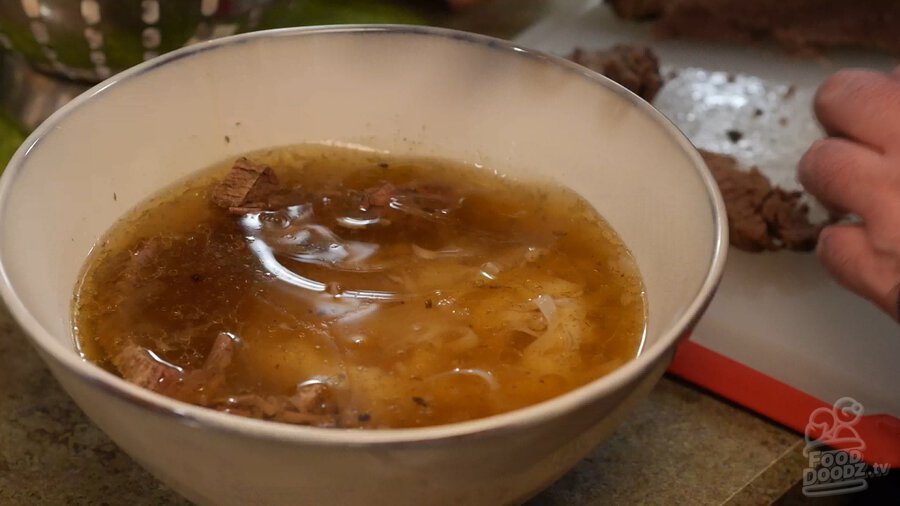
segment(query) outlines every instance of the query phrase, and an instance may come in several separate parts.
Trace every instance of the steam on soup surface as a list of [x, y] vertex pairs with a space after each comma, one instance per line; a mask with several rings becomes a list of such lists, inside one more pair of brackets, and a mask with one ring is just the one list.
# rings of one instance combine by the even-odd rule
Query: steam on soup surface
[[642, 282], [629, 250], [589, 204], [569, 189], [512, 181], [488, 171], [437, 160], [389, 157], [320, 146], [304, 146], [255, 152], [233, 164], [214, 167], [140, 205], [109, 231], [88, 259], [73, 307], [77, 341], [85, 357], [141, 386], [184, 401], [235, 414], [283, 422], [324, 426], [376, 428], [428, 426], [489, 416], [533, 404], [578, 387], [605, 374], [636, 355], [645, 331], [645, 304]]

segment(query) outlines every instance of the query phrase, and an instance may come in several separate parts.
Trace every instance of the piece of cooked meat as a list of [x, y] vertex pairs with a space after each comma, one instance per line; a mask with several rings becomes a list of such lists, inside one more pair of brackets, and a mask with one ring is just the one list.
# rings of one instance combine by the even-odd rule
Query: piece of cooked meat
[[177, 390], [183, 379], [183, 371], [178, 368], [165, 364], [155, 359], [147, 349], [137, 345], [131, 344], [124, 348], [111, 360], [124, 379], [139, 386], [164, 395], [169, 395]]
[[661, 36], [750, 43], [771, 40], [792, 52], [803, 54], [816, 54], [825, 49], [836, 47], [858, 47], [900, 54], [900, 39], [897, 35], [897, 27], [900, 22], [900, 3], [895, 0], [697, 0], [607, 0], [618, 16], [627, 19], [640, 19], [655, 18], [655, 29]]
[[202, 368], [191, 370], [186, 370], [163, 361], [150, 350], [132, 343], [127, 345], [111, 360], [124, 379], [139, 386], [161, 394], [187, 402], [203, 405], [208, 404], [224, 384], [226, 371], [232, 361], [235, 348], [233, 339], [227, 333], [221, 333], [215, 340]]
[[299, 385], [294, 395], [273, 395], [264, 397], [256, 394], [230, 397], [215, 404], [215, 409], [232, 414], [248, 417], [301, 425], [310, 425], [324, 427], [333, 427], [337, 425], [338, 412], [337, 407], [330, 395], [329, 387], [322, 384]]
[[786, 248], [805, 251], [814, 249], [822, 226], [811, 223], [808, 216], [809, 210], [807, 205], [800, 202], [803, 193], [798, 191], [790, 192], [785, 191], [780, 188], [775, 188], [765, 200], [761, 212], [763, 217], [776, 236], [780, 238]]
[[381, 185], [367, 189], [364, 193], [366, 200], [366, 206], [386, 207], [390, 205], [392, 200], [397, 197], [400, 191], [401, 190], [391, 183], [383, 183]]
[[753, 252], [786, 248], [799, 251], [808, 251], [814, 249], [822, 226], [811, 223], [808, 216], [808, 207], [800, 201], [802, 192], [789, 192], [777, 187], [773, 187], [767, 178], [754, 166], [748, 171], [742, 170], [735, 158], [725, 155], [699, 150], [718, 185], [725, 203], [730, 231], [730, 243], [740, 249]]
[[241, 214], [254, 210], [261, 210], [265, 208], [268, 197], [279, 189], [278, 180], [272, 168], [267, 165], [259, 164], [243, 157], [236, 160], [231, 170], [223, 181], [214, 188], [211, 195], [212, 202], [218, 206], [225, 208], [235, 214]]
[[763, 204], [772, 190], [769, 180], [754, 167], [749, 171], [740, 170], [735, 159], [729, 156], [700, 150], [718, 185], [724, 200], [728, 217], [731, 244], [741, 249], [754, 252], [779, 249], [769, 233], [767, 224], [761, 213]]
[[457, 209], [461, 203], [460, 196], [450, 187], [442, 184], [413, 181], [398, 186], [387, 182], [366, 189], [361, 192], [354, 192], [348, 197], [358, 201], [358, 207], [363, 210], [372, 211], [384, 216], [388, 213], [399, 213], [416, 218], [421, 218], [429, 222], [442, 219], [449, 213]]
[[616, 45], [610, 48], [598, 50], [586, 50], [578, 47], [567, 57], [572, 61], [584, 66], [609, 78], [623, 86], [649, 102], [653, 100], [664, 83], [660, 74], [658, 58], [651, 48], [644, 46]]
[[[156, 266], [155, 263], [158, 256], [165, 248], [164, 241], [158, 237], [142, 239], [129, 253], [128, 260], [122, 269], [117, 272], [116, 287], [115, 292], [120, 294], [133, 293], [141, 289], [146, 290]], [[115, 301], [121, 303], [121, 298]]]

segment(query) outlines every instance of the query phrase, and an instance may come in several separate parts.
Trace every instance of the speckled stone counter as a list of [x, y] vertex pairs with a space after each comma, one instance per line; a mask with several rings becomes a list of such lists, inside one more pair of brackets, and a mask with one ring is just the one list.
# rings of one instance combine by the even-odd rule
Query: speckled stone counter
[[[803, 460], [798, 459], [801, 437], [717, 398], [675, 380], [665, 377], [616, 434], [562, 479], [532, 500], [533, 506], [608, 504], [765, 504], [781, 495], [802, 476]], [[56, 383], [4, 307], [0, 304], [0, 505], [177, 505], [188, 504], [137, 465], [92, 424]]]

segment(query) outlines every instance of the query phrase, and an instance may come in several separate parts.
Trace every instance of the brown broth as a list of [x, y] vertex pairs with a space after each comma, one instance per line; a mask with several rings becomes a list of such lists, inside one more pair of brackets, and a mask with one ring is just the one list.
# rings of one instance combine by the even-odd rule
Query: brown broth
[[[213, 167], [139, 205], [108, 232], [89, 257], [72, 306], [77, 342], [85, 358], [119, 374], [114, 358], [131, 344], [150, 351], [154, 359], [185, 371], [202, 369], [217, 336], [227, 332], [235, 341], [233, 356], [217, 384], [196, 387], [204, 396], [173, 396], [235, 414], [273, 418], [265, 409], [254, 414], [235, 407], [240, 398], [286, 399], [302, 384], [319, 382], [327, 388], [332, 424], [340, 427], [391, 428], [437, 425], [494, 415], [549, 399], [603, 376], [636, 355], [643, 339], [646, 319], [643, 286], [633, 258], [616, 234], [585, 200], [563, 187], [514, 181], [491, 172], [441, 160], [389, 157], [319, 145], [258, 151], [247, 157], [272, 166], [283, 186], [296, 187], [293, 206], [276, 211], [235, 216], [209, 202], [210, 191], [227, 173], [231, 163]], [[451, 190], [457, 206], [442, 213], [416, 201], [407, 209], [399, 200], [376, 216], [344, 197], [385, 183]]]

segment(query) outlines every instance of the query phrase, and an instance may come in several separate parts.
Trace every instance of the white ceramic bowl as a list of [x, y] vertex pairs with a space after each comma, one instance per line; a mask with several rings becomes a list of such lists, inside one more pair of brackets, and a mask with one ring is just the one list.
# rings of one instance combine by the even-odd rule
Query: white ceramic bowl
[[[0, 262], [3, 298], [57, 379], [84, 411], [122, 448], [157, 477], [192, 501], [203, 504], [502, 504], [522, 501], [556, 479], [611, 433], [631, 409], [651, 389], [670, 361], [678, 339], [686, 334], [712, 296], [722, 270], [727, 235], [722, 201], [696, 150], [659, 112], [611, 81], [565, 61], [490, 38], [431, 28], [359, 26], [261, 32], [214, 41], [171, 53], [113, 77], [73, 101], [39, 127], [12, 159], [0, 184]], [[579, 191], [605, 216], [635, 254], [645, 281], [649, 303], [649, 327], [643, 354], [613, 373], [568, 394], [522, 410], [475, 421], [427, 428], [375, 431], [308, 428], [247, 419], [187, 405], [138, 388], [79, 358], [70, 327], [70, 305], [76, 278], [92, 245], [124, 212], [164, 186], [210, 164], [250, 150], [301, 142], [326, 142], [396, 153], [429, 155], [482, 164], [512, 176], [552, 178]]]

